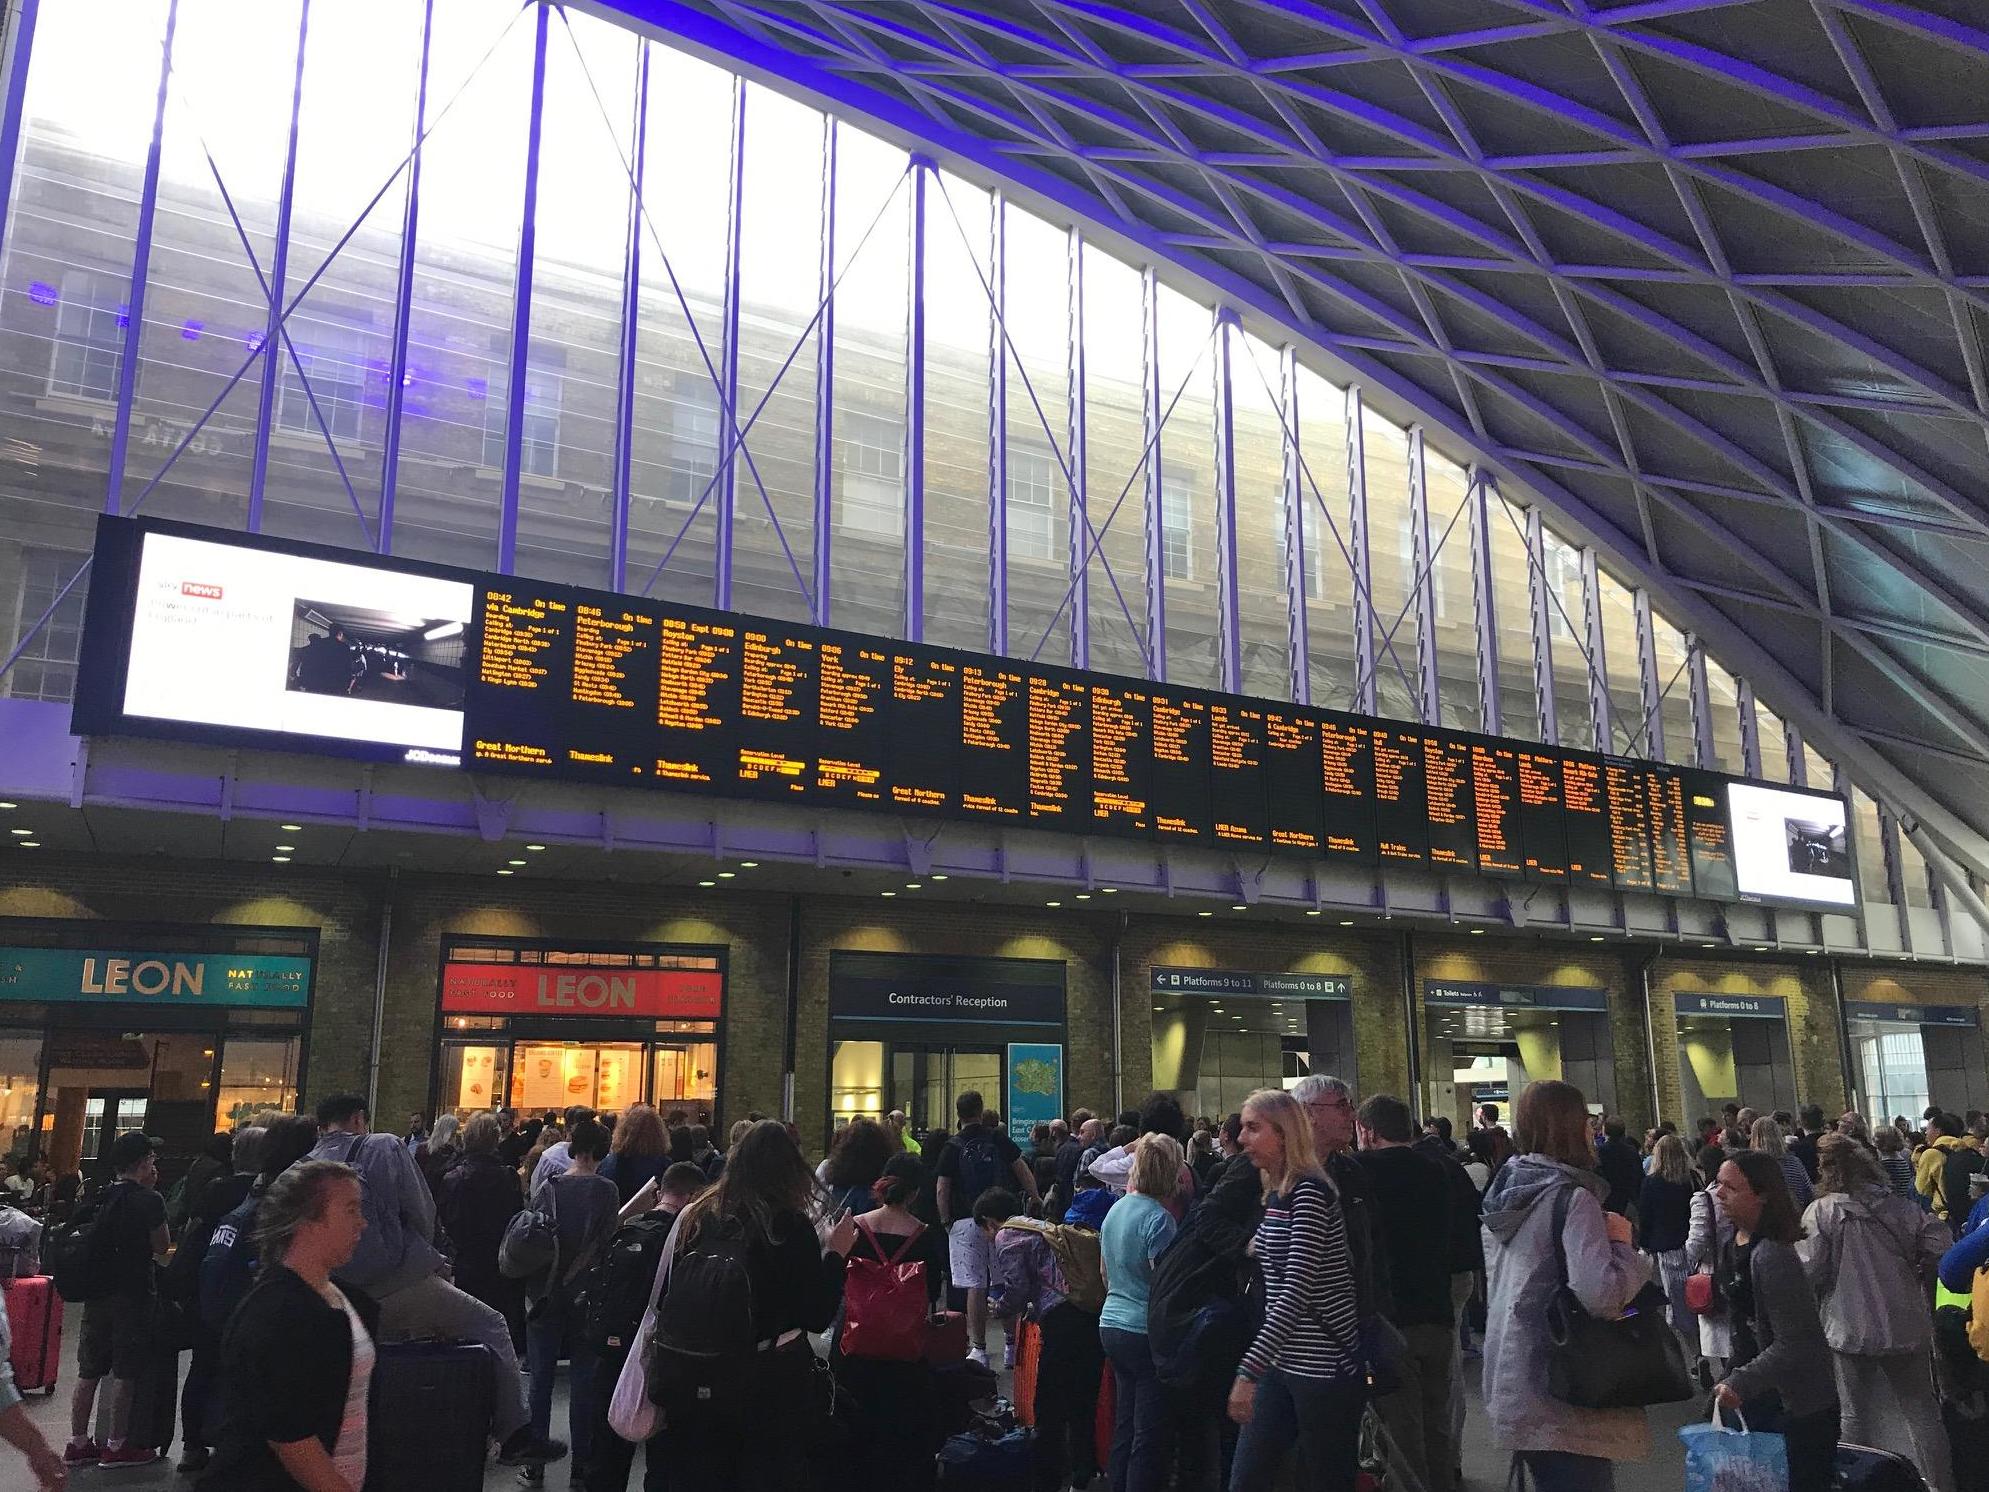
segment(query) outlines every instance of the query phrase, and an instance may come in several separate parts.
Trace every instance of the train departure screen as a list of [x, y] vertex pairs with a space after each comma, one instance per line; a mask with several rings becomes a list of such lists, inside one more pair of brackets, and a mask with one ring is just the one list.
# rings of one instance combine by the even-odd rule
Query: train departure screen
[[1519, 877], [1524, 869], [1518, 810], [1517, 752], [1509, 743], [1482, 739], [1471, 744], [1471, 767], [1478, 868], [1491, 876]]
[[1523, 852], [1523, 867], [1527, 878], [1564, 885], [1569, 877], [1567, 842], [1564, 820], [1562, 762], [1558, 755], [1523, 747], [1515, 751], [1515, 800], [1519, 842]]

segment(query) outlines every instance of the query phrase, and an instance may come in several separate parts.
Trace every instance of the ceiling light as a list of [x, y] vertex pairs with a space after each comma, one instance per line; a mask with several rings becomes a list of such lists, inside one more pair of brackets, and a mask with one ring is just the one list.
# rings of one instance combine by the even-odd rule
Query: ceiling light
[[9, 831], [13, 835], [19, 837], [27, 837], [32, 835], [35, 831], [29, 828], [15, 828]]
[[1604, 935], [1592, 935], [1588, 941], [1598, 943], [1605, 941]]
[[1118, 888], [1109, 886], [1100, 888], [1103, 894], [1117, 894]]
[[942, 882], [948, 880], [949, 876], [943, 873], [936, 873], [930, 876], [930, 879], [936, 882]]
[[1771, 951], [1770, 945], [1755, 945], [1753, 951], [1765, 953]]
[[271, 857], [274, 863], [290, 863], [291, 857], [284, 855], [275, 855]]
[[885, 890], [880, 893], [881, 897], [889, 898], [894, 897], [897, 893], [891, 890]]
[[515, 871], [507, 868], [502, 868], [495, 871], [498, 876], [510, 876], [515, 875]]
[[423, 641], [437, 641], [458, 636], [464, 631], [464, 623], [457, 621], [447, 621], [439, 624], [423, 634]]
[[904, 889], [910, 891], [915, 891], [922, 888], [923, 883], [919, 882], [905, 883]]
[[511, 859], [506, 863], [513, 867], [520, 867], [525, 866], [528, 862], [523, 859]]
[[1205, 918], [1212, 917], [1214, 912], [1207, 910], [1198, 911], [1198, 916]]
[[1471, 935], [1482, 935], [1486, 929], [1481, 928], [1471, 928], [1469, 931]]
[[288, 844], [280, 844], [274, 847], [279, 852], [289, 853], [295, 851], [295, 846]]
[[22, 848], [37, 849], [41, 847], [40, 842], [33, 840], [22, 840], [18, 842], [18, 847]]
[[1049, 908], [1060, 908], [1062, 904], [1060, 900], [1049, 900], [1045, 902], [1045, 906]]
[[539, 843], [526, 844], [525, 849], [529, 852], [541, 852], [546, 849], [546, 845]]
[[1338, 925], [1344, 928], [1347, 927], [1352, 927], [1356, 924], [1351, 920], [1342, 920]]
[[750, 869], [758, 867], [758, 862], [754, 861], [744, 861], [740, 862], [740, 869]]
[[279, 826], [282, 831], [290, 833], [294, 833], [301, 832], [303, 827], [301, 824], [291, 823], [284, 823]]
[[707, 879], [701, 879], [698, 883], [699, 886], [705, 888], [713, 888], [716, 884], [715, 880]]
[[1232, 904], [1231, 910], [1237, 912], [1241, 912], [1249, 910], [1247, 904]]
[[729, 879], [736, 878], [736, 872], [721, 872], [717, 873], [717, 880]]
[[1702, 947], [1706, 949], [1716, 949], [1719, 945], [1712, 942], [1702, 943]]
[[1305, 913], [1306, 916], [1313, 917], [1317, 917], [1322, 915], [1321, 909], [1308, 909]]
[[1074, 899], [1079, 900], [1086, 900], [1091, 899], [1091, 893], [1077, 893]]
[[18, 803], [11, 801], [0, 801], [0, 811], [10, 811], [18, 808]]
[[1159, 1013], [1164, 1012], [1165, 1008], [1166, 1007], [1157, 1005], [1153, 1007], [1154, 1012]]

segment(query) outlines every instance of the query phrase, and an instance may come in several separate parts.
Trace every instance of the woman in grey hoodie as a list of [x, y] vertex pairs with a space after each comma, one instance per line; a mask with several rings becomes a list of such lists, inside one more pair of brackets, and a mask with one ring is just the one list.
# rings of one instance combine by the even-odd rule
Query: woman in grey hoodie
[[1632, 1245], [1628, 1219], [1602, 1211], [1603, 1183], [1596, 1172], [1582, 1091], [1559, 1081], [1536, 1081], [1522, 1091], [1514, 1115], [1516, 1154], [1494, 1180], [1483, 1202], [1489, 1301], [1488, 1328], [1483, 1355], [1484, 1398], [1496, 1442], [1524, 1461], [1538, 1492], [1608, 1492], [1614, 1485], [1613, 1462], [1645, 1459], [1649, 1449], [1648, 1427], [1642, 1409], [1586, 1410], [1555, 1400], [1546, 1390], [1549, 1347], [1546, 1324], [1548, 1303], [1561, 1284], [1552, 1229], [1556, 1200], [1563, 1191], [1574, 1191], [1563, 1229], [1568, 1284], [1585, 1309], [1599, 1318], [1619, 1316], [1649, 1279], [1648, 1264]]
[[1716, 1273], [1734, 1326], [1733, 1368], [1713, 1392], [1720, 1408], [1743, 1410], [1750, 1428], [1777, 1431], [1786, 1438], [1791, 1489], [1802, 1492], [1831, 1487], [1840, 1420], [1832, 1360], [1811, 1286], [1796, 1246], [1804, 1235], [1792, 1195], [1776, 1161], [1756, 1150], [1730, 1156], [1716, 1180], [1720, 1202], [1735, 1228], [1732, 1244], [1723, 1248]]

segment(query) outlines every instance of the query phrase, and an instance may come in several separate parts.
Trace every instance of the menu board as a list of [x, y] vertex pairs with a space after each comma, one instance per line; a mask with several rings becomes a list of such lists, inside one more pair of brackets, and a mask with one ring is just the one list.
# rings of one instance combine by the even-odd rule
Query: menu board
[[[1689, 769], [958, 651], [513, 577], [492, 577], [167, 522], [102, 520], [73, 723], [80, 734], [132, 734], [277, 747], [529, 775], [1027, 827], [1604, 890], [1854, 906], [1844, 800]], [[552, 1083], [551, 1070], [514, 1075], [514, 1083]]]

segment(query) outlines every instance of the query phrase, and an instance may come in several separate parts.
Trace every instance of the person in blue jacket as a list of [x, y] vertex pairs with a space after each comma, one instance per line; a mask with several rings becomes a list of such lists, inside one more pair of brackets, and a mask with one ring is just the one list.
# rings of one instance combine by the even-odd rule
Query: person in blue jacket
[[1949, 1289], [1965, 1295], [1971, 1291], [1973, 1277], [1977, 1269], [1989, 1265], [1989, 1226], [1989, 1193], [1975, 1200], [1960, 1236], [1941, 1258], [1938, 1271], [1941, 1283]]

